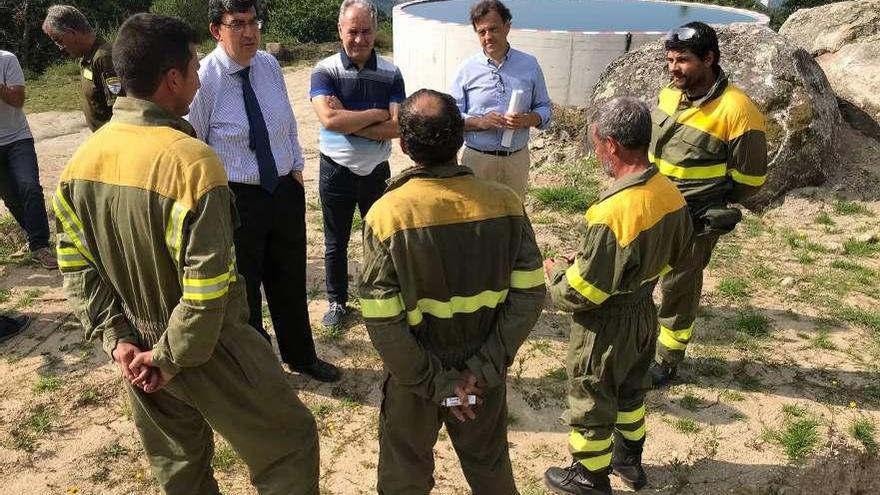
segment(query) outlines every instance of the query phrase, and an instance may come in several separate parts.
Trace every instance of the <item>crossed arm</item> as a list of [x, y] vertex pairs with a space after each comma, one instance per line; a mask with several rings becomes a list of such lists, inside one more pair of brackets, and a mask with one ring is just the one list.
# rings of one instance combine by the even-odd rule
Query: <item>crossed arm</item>
[[386, 140], [398, 137], [397, 117], [399, 105], [395, 103], [391, 103], [388, 110], [382, 109], [370, 109], [358, 111], [347, 110], [337, 98], [331, 95], [326, 96], [322, 95], [312, 98], [312, 105], [322, 125], [325, 129], [343, 134], [352, 134], [362, 137], [375, 140]]

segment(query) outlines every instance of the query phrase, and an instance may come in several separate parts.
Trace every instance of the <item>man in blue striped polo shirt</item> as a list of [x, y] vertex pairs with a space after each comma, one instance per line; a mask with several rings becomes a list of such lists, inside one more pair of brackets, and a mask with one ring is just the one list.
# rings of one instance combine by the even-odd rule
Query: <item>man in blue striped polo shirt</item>
[[329, 328], [341, 325], [348, 296], [348, 268], [347, 252], [354, 210], [357, 205], [362, 218], [385, 190], [385, 181], [391, 176], [388, 162], [391, 152], [391, 139], [398, 137], [397, 114], [399, 105], [405, 98], [404, 83], [398, 67], [378, 56], [373, 48], [377, 26], [377, 10], [369, 0], [344, 0], [340, 7], [338, 28], [344, 50], [319, 62], [312, 73], [310, 95], [313, 106], [321, 124], [319, 137], [320, 159], [319, 191], [322, 205], [325, 243], [325, 272], [329, 306], [321, 322]]
[[[482, 0], [472, 6], [469, 17], [483, 50], [465, 60], [459, 68], [450, 89], [465, 120], [465, 146], [460, 163], [473, 169], [475, 176], [508, 185], [524, 200], [527, 191], [530, 160], [528, 147], [529, 129], [533, 127], [544, 129], [549, 126], [551, 118], [551, 104], [542, 70], [535, 57], [512, 48], [507, 40], [511, 27], [512, 14], [504, 4], [497, 0]], [[519, 105], [513, 113], [507, 113], [511, 97], [515, 89], [523, 92]], [[505, 130], [513, 130], [512, 138], [508, 145], [503, 138]]]

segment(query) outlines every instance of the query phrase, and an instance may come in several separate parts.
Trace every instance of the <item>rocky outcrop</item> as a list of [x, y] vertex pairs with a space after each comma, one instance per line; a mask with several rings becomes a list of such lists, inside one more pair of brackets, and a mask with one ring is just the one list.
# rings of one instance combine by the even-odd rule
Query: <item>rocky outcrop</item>
[[812, 54], [824, 71], [840, 101], [843, 114], [853, 126], [880, 139], [880, 57], [880, 0], [858, 0], [835, 3], [809, 9], [801, 9], [792, 14], [780, 29], [781, 33]]
[[[746, 207], [755, 210], [761, 209], [791, 189], [823, 183], [830, 169], [838, 164], [837, 143], [842, 119], [834, 94], [822, 70], [806, 51], [794, 45], [786, 38], [765, 27], [752, 24], [736, 24], [719, 28], [718, 33], [721, 50], [721, 63], [733, 83], [741, 87], [756, 103], [767, 118], [769, 168], [767, 182], [758, 194], [747, 201]], [[638, 96], [653, 106], [659, 91], [669, 80], [665, 70], [665, 56], [662, 41], [644, 45], [612, 62], [597, 82], [592, 97], [592, 108], [616, 96], [631, 95]]]

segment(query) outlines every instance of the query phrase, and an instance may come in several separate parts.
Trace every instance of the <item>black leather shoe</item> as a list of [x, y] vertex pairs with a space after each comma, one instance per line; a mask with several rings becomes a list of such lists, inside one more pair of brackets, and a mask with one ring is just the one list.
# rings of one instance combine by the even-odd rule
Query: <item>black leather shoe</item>
[[335, 382], [339, 380], [341, 376], [340, 370], [335, 366], [327, 362], [317, 358], [313, 363], [305, 366], [291, 366], [292, 370], [299, 373], [308, 375], [316, 380], [324, 382]]
[[671, 366], [654, 362], [650, 366], [649, 371], [652, 382], [652, 387], [655, 389], [661, 388], [668, 385], [677, 378], [677, 370], [676, 366]]
[[634, 490], [638, 490], [647, 485], [647, 477], [641, 463], [642, 454], [644, 442], [644, 438], [639, 441], [630, 441], [625, 439], [619, 432], [615, 431], [613, 453], [611, 465], [614, 475], [618, 476], [628, 487]]
[[28, 327], [32, 319], [24, 315], [16, 317], [0, 316], [0, 342], [4, 341], [24, 331]]
[[552, 492], [564, 495], [612, 495], [609, 477], [610, 469], [595, 473], [589, 471], [579, 462], [575, 461], [569, 466], [564, 468], [552, 467], [546, 470], [544, 476], [545, 484]]

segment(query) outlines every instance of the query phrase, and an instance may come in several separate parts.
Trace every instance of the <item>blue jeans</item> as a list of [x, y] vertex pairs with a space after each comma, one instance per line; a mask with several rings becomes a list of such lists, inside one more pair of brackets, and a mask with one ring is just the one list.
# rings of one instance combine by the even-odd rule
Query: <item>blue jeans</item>
[[49, 247], [49, 229], [42, 187], [39, 181], [39, 173], [33, 138], [29, 138], [16, 141], [0, 147], [0, 196], [17, 222], [26, 232], [30, 250], [34, 251], [44, 247]]
[[361, 217], [364, 218], [372, 205], [383, 194], [386, 187], [386, 181], [390, 176], [390, 168], [387, 161], [380, 163], [368, 176], [358, 176], [321, 153], [320, 161], [319, 192], [322, 206], [325, 246], [325, 278], [328, 300], [345, 305], [348, 299], [348, 267], [347, 250], [351, 232], [354, 209], [358, 207]]

